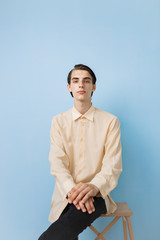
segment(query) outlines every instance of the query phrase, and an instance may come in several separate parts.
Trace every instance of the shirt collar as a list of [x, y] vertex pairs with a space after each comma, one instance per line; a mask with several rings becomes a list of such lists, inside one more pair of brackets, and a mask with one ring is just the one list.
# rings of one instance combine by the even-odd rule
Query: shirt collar
[[79, 118], [83, 116], [84, 117], [91, 121], [93, 121], [94, 116], [95, 108], [92, 104], [91, 106], [85, 114], [82, 114], [79, 112], [78, 111], [73, 105], [72, 112], [72, 116], [73, 120], [77, 120]]

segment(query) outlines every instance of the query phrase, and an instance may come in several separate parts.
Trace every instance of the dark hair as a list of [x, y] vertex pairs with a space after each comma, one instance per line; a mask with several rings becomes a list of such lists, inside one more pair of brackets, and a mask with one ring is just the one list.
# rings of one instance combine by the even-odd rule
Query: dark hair
[[[96, 82], [96, 77], [93, 71], [92, 70], [92, 69], [85, 65], [81, 64], [78, 64], [74, 66], [74, 67], [69, 73], [67, 79], [69, 85], [71, 80], [71, 75], [74, 70], [84, 70], [89, 72], [92, 78], [92, 83], [95, 84]], [[70, 93], [73, 98], [73, 95], [71, 91]], [[93, 91], [91, 95], [92, 96], [93, 95]]]

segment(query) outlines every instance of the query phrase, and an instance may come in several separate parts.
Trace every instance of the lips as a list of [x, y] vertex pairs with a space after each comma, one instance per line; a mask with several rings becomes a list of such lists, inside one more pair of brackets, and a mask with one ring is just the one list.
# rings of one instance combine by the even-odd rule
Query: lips
[[84, 91], [79, 91], [76, 93], [81, 93], [82, 94], [86, 92]]

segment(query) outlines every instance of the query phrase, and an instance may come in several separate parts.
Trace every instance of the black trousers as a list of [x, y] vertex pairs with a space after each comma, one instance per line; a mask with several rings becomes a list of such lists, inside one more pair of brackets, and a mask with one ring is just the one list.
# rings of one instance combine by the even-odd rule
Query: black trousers
[[82, 210], [77, 210], [74, 204], [68, 204], [58, 219], [58, 220], [51, 224], [49, 228], [40, 236], [38, 240], [77, 240], [77, 236], [85, 229], [97, 218], [102, 214], [106, 213], [107, 211], [104, 199], [101, 197], [94, 197], [94, 202], [95, 210], [96, 211], [91, 214], [90, 215], [87, 211], [85, 212], [80, 211]]

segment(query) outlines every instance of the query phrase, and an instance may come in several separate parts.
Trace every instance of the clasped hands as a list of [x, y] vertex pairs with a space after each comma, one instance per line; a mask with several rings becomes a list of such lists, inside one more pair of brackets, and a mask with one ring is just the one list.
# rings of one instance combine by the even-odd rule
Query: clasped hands
[[84, 212], [88, 211], [89, 215], [90, 214], [95, 211], [95, 208], [93, 202], [94, 202], [94, 198], [93, 197], [97, 195], [99, 191], [99, 190], [95, 185], [81, 182], [71, 189], [71, 190], [67, 195], [68, 201], [71, 205], [72, 202], [78, 210], [82, 210]]

